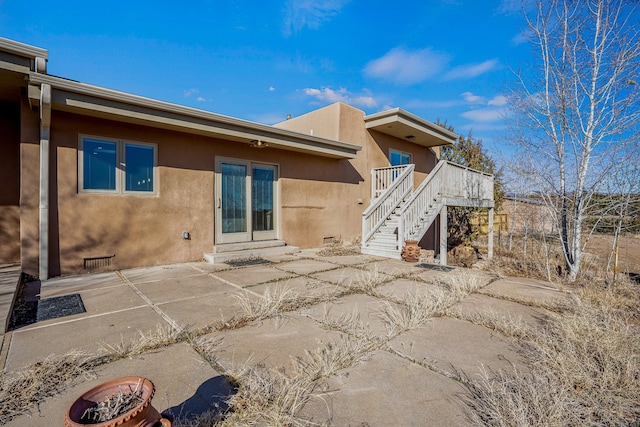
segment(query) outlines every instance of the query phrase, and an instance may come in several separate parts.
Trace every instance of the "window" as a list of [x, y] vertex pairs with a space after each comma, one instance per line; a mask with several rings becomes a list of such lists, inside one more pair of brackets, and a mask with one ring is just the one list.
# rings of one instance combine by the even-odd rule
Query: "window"
[[411, 154], [392, 149], [390, 149], [390, 162], [391, 166], [396, 166], [408, 164], [412, 164], [412, 156]]
[[108, 193], [128, 193], [155, 194], [157, 189], [156, 183], [157, 149], [156, 144], [137, 143], [121, 140], [115, 140], [85, 136], [81, 136], [79, 143], [79, 192]]

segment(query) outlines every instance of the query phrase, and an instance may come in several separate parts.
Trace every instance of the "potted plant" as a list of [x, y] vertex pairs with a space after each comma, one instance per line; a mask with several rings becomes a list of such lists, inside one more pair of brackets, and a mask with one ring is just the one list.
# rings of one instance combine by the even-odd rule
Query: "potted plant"
[[161, 416], [151, 404], [155, 389], [153, 384], [149, 379], [135, 376], [129, 376], [116, 379], [103, 383], [87, 391], [74, 401], [65, 414], [64, 423], [65, 427], [74, 427], [88, 425], [99, 427], [170, 427], [173, 422], [169, 419]]

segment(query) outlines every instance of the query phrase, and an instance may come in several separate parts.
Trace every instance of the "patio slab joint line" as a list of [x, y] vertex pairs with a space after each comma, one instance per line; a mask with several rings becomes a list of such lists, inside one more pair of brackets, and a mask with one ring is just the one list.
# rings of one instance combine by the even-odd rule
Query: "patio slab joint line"
[[254, 295], [262, 298], [263, 296], [249, 289], [245, 288], [242, 287], [230, 281], [218, 276], [213, 273], [197, 268], [196, 266], [190, 265], [192, 268], [207, 275], [228, 285], [238, 289], [242, 291], [250, 293]]
[[118, 270], [116, 273], [129, 287], [159, 315], [173, 328], [178, 331], [181, 331], [182, 329], [176, 322], [163, 311], [158, 307], [131, 282]]

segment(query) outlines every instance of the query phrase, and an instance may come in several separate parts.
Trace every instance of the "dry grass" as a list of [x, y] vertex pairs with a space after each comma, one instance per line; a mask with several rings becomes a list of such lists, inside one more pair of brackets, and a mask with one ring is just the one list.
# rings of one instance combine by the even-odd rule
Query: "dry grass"
[[236, 394], [232, 396], [228, 402], [230, 409], [222, 421], [216, 425], [221, 426], [250, 426], [254, 425], [289, 426], [306, 425], [305, 421], [299, 419], [297, 415], [312, 396], [317, 384], [304, 375], [289, 376], [280, 371], [259, 366], [248, 367], [244, 366], [230, 373], [240, 385]]
[[456, 269], [450, 273], [439, 278], [441, 283], [447, 288], [452, 299], [459, 301], [471, 293], [476, 292], [484, 286], [488, 284], [488, 280], [481, 277], [476, 271], [465, 269]]
[[487, 283], [477, 273], [467, 270], [457, 270], [439, 279], [441, 284], [428, 286], [423, 292], [407, 292], [397, 304], [386, 303], [383, 309], [379, 311], [378, 315], [385, 325], [389, 339], [404, 332], [418, 328], [435, 316], [443, 313], [447, 308], [463, 299], [469, 294], [478, 290]]
[[323, 248], [317, 254], [322, 257], [340, 256], [361, 255], [361, 248], [360, 244], [359, 239], [351, 241], [344, 241], [334, 242], [330, 245]]
[[523, 322], [521, 317], [515, 317], [498, 313], [494, 311], [484, 312], [466, 312], [456, 309], [447, 309], [445, 315], [463, 320], [497, 331], [506, 336], [519, 339], [528, 340], [534, 340], [538, 335], [538, 329]]
[[363, 322], [357, 308], [350, 312], [345, 312], [333, 317], [330, 307], [325, 306], [323, 314], [320, 321], [327, 329], [340, 331], [355, 337], [359, 337], [369, 339], [371, 338], [371, 332], [367, 324]]
[[346, 289], [346, 293], [359, 294], [364, 294], [372, 296], [378, 296], [377, 288], [391, 279], [391, 278], [380, 271], [376, 265], [372, 270], [364, 270], [357, 273], [354, 280], [348, 281], [341, 285]]
[[22, 370], [3, 375], [0, 379], [0, 424], [4, 424], [19, 415], [29, 413], [36, 408], [42, 401], [59, 393], [66, 388], [75, 384], [84, 377], [92, 377], [93, 375], [87, 363], [90, 359], [86, 354], [78, 352], [72, 352], [57, 356], [53, 355]]
[[374, 340], [370, 340], [351, 337], [343, 337], [342, 339], [324, 344], [313, 351], [305, 351], [306, 358], [296, 358], [294, 371], [300, 375], [305, 376], [313, 381], [317, 381], [335, 375], [339, 371], [353, 366], [357, 363], [366, 359], [370, 353], [376, 349], [380, 348], [380, 343]]
[[256, 320], [262, 320], [279, 315], [282, 313], [289, 312], [304, 306], [309, 303], [306, 297], [301, 296], [295, 291], [280, 283], [274, 285], [266, 288], [263, 295], [259, 297], [252, 296], [247, 293], [238, 293], [231, 296], [239, 306], [245, 312], [245, 319], [249, 321]]
[[478, 425], [520, 426], [539, 425], [559, 426], [570, 425], [627, 425], [640, 423], [640, 328], [628, 322], [629, 318], [619, 310], [612, 308], [605, 303], [612, 298], [598, 299], [595, 305], [591, 294], [588, 298], [576, 298], [572, 310], [557, 314], [552, 313], [544, 327], [532, 334], [526, 333], [525, 353], [531, 372], [526, 374], [518, 372], [487, 372], [481, 381], [468, 383], [469, 394], [467, 402], [473, 411], [472, 416]]
[[389, 338], [395, 337], [403, 332], [415, 329], [423, 325], [427, 322], [437, 313], [446, 307], [450, 301], [448, 293], [442, 288], [433, 285], [429, 292], [421, 292], [417, 293], [411, 292], [406, 293], [403, 297], [400, 304], [394, 304], [387, 302], [383, 308], [377, 314], [385, 326]]
[[131, 357], [142, 354], [148, 351], [167, 346], [184, 340], [188, 333], [182, 330], [177, 330], [169, 326], [158, 325], [156, 329], [148, 332], [137, 330], [137, 338], [125, 342], [122, 337], [120, 343], [114, 344], [102, 343], [102, 351], [107, 353], [112, 360]]
[[[327, 425], [331, 417], [330, 409], [327, 407], [326, 423], [318, 424], [302, 418], [300, 414], [305, 405], [312, 400], [320, 399], [324, 382], [329, 377], [366, 359], [371, 352], [381, 346], [376, 342], [354, 337], [344, 337], [339, 340], [320, 344], [314, 351], [306, 351], [304, 356], [293, 358], [293, 367], [288, 373], [280, 369], [268, 368], [262, 365], [252, 365], [250, 360], [226, 370], [225, 374], [233, 379], [233, 383], [237, 385], [237, 392], [226, 402], [228, 409], [224, 415], [211, 411], [190, 420], [178, 420], [177, 426], [191, 427], [218, 426], [248, 426], [259, 425], [280, 426]], [[218, 338], [196, 338], [193, 343], [208, 361], [216, 363], [216, 353], [221, 343]]]

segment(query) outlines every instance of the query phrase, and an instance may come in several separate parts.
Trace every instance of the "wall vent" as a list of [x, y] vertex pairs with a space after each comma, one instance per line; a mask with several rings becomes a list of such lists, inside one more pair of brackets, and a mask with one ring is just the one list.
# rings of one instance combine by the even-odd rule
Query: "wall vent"
[[324, 236], [323, 239], [323, 245], [330, 245], [339, 242], [339, 239], [334, 236]]
[[95, 257], [91, 257], [83, 258], [83, 264], [85, 270], [92, 270], [105, 267], [111, 267], [111, 259], [116, 256], [114, 255], [110, 255]]

